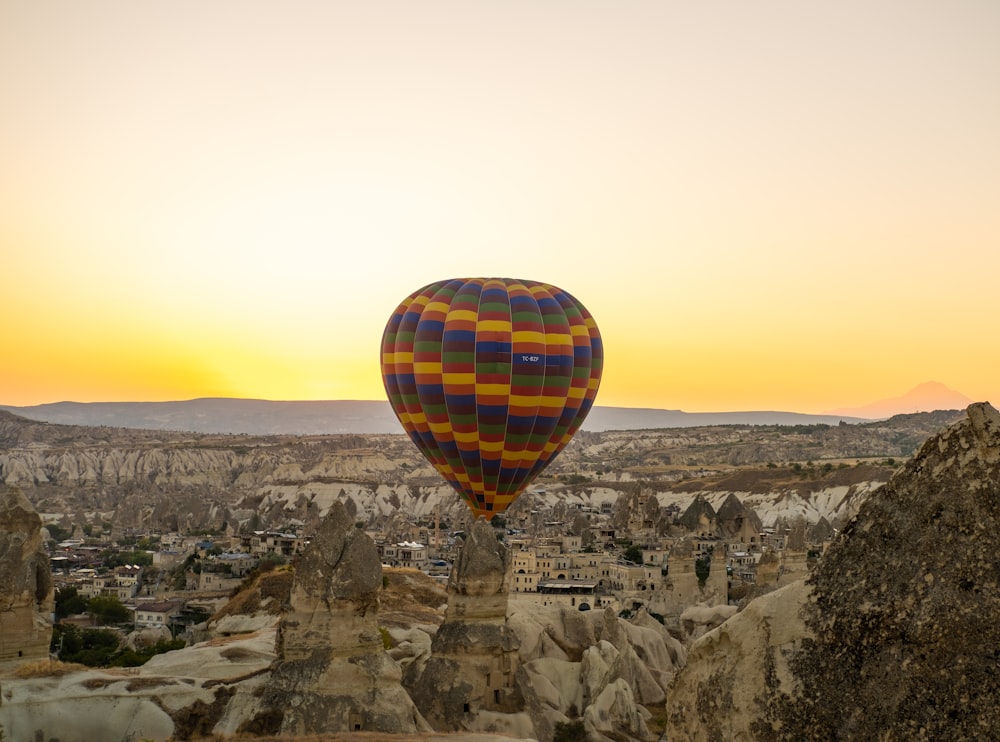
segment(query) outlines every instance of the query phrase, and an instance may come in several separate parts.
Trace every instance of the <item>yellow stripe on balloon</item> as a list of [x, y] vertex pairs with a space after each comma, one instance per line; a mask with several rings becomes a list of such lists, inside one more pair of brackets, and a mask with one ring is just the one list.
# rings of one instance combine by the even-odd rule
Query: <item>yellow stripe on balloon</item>
[[542, 332], [534, 330], [520, 330], [512, 332], [512, 343], [537, 343], [541, 344], [545, 343], [548, 336]]
[[513, 451], [505, 452], [504, 459], [505, 462], [534, 462], [539, 456], [539, 451], [534, 451], [524, 450], [522, 451]]
[[442, 375], [442, 382], [445, 386], [454, 385], [474, 384], [476, 379], [476, 374], [473, 372], [444, 372]]
[[509, 398], [509, 406], [522, 406], [532, 408], [537, 406], [546, 407], [556, 407], [561, 408], [565, 405], [562, 397], [530, 395], [517, 395], [511, 394]]
[[490, 331], [509, 332], [511, 328], [511, 322], [508, 320], [480, 320], [477, 324], [477, 332]]
[[510, 384], [476, 384], [476, 395], [489, 395], [508, 396], [510, 389]]
[[545, 333], [545, 343], [550, 346], [553, 345], [572, 345], [572, 335], [564, 333]]

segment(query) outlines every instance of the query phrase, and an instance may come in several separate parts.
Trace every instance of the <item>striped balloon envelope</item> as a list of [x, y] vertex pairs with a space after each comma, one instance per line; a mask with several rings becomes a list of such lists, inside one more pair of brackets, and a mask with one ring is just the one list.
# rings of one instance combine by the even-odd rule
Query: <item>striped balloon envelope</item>
[[591, 409], [598, 389], [603, 365], [603, 347], [597, 324], [584, 306], [566, 291], [543, 282], [505, 278], [460, 278], [431, 283], [408, 296], [391, 315], [383, 334], [381, 352], [382, 379], [392, 408], [413, 442], [465, 501], [474, 516], [489, 519], [505, 510], [569, 442]]

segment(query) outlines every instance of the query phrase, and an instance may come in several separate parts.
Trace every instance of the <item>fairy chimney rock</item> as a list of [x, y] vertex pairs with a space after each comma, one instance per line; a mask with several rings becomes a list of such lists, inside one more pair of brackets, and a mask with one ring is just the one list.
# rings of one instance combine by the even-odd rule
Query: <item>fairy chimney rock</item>
[[509, 590], [509, 578], [510, 556], [507, 547], [497, 538], [497, 531], [484, 520], [480, 519], [472, 523], [448, 581], [448, 605], [447, 620], [504, 619], [506, 615]]
[[0, 664], [10, 664], [32, 659], [47, 659], [52, 628], [51, 617], [54, 608], [54, 594], [48, 558], [43, 549], [41, 519], [31, 504], [17, 487], [1, 487], [0, 492]]
[[429, 729], [400, 684], [401, 670], [385, 651], [377, 617], [382, 580], [381, 563], [375, 543], [354, 522], [340, 502], [335, 503], [296, 564], [289, 608], [279, 626], [275, 660], [254, 729], [272, 734], [301, 735], [338, 732], [412, 733]]
[[498, 539], [496, 530], [484, 520], [477, 520], [471, 527], [453, 568], [447, 588], [448, 604], [444, 623], [439, 628], [432, 641], [431, 655], [421, 669], [412, 664], [404, 677], [404, 684], [424, 718], [437, 730], [456, 731], [469, 728], [480, 713], [509, 713], [519, 711], [523, 703], [514, 685], [520, 641], [507, 622], [506, 616], [509, 586], [509, 551]]

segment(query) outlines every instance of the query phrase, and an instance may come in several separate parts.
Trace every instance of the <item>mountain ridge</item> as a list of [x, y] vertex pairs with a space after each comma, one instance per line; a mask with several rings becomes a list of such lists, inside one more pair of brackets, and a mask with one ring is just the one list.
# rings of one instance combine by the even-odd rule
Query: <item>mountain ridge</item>
[[[67, 401], [30, 406], [0, 405], [0, 409], [33, 420], [58, 424], [213, 433], [264, 435], [283, 434], [301, 435], [346, 433], [367, 434], [399, 433], [404, 432], [387, 401], [358, 400], [277, 401], [271, 400], [212, 397], [169, 402], [77, 402]], [[692, 412], [661, 409], [594, 406], [581, 428], [586, 431], [631, 430], [696, 427], [716, 425], [785, 425], [857, 423], [870, 422], [866, 418], [832, 414], [813, 414], [778, 411]]]
[[855, 416], [870, 419], [885, 419], [897, 414], [934, 411], [940, 409], [965, 409], [975, 401], [965, 395], [952, 389], [937, 381], [929, 381], [917, 385], [902, 395], [877, 401], [861, 406], [830, 410], [825, 414]]

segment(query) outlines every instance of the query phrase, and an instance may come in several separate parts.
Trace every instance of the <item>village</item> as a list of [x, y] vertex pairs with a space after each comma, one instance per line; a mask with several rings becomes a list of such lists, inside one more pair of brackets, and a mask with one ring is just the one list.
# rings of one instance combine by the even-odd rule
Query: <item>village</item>
[[[801, 578], [833, 538], [834, 531], [825, 521], [809, 526], [803, 523], [764, 527], [754, 511], [746, 507], [731, 493], [717, 510], [700, 494], [684, 510], [673, 504], [661, 509], [671, 525], [667, 536], [654, 530], [649, 501], [656, 497], [648, 492], [626, 510], [625, 526], [614, 527], [614, 503], [576, 509], [572, 530], [565, 519], [547, 520], [548, 512], [517, 510], [492, 519], [498, 537], [510, 550], [509, 598], [513, 602], [530, 601], [544, 606], [561, 605], [582, 611], [611, 608], [625, 616], [641, 608], [676, 626], [685, 610], [693, 606], [733, 605]], [[66, 607], [84, 608], [93, 597], [118, 601], [129, 618], [112, 622], [120, 628], [159, 629], [173, 639], [194, 640], [193, 628], [215, 614], [255, 572], [293, 562], [311, 540], [302, 523], [294, 520], [280, 530], [227, 529], [218, 533], [177, 534], [93, 528], [87, 533], [77, 527], [68, 539], [48, 540], [58, 622], [91, 628], [109, 622], [93, 611], [67, 612]], [[384, 567], [415, 569], [445, 584], [464, 533], [412, 517], [395, 520], [392, 529], [366, 530], [376, 544]]]

